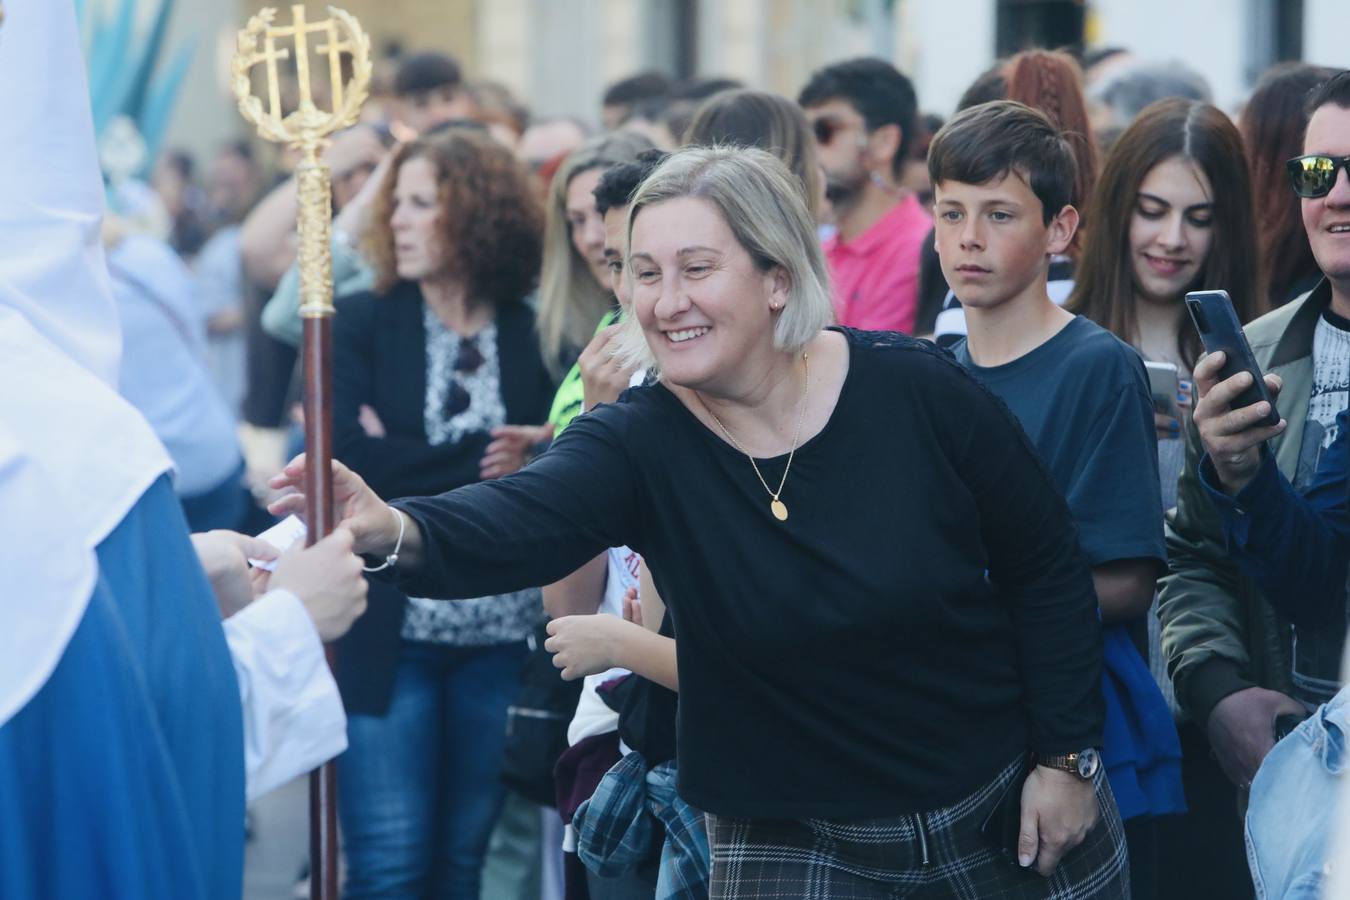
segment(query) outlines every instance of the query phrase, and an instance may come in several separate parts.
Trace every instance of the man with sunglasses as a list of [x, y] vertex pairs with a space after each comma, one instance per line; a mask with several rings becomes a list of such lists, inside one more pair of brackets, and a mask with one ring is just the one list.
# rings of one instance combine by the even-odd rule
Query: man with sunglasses
[[1275, 740], [1276, 720], [1285, 715], [1300, 716], [1336, 695], [1347, 621], [1343, 592], [1346, 584], [1345, 459], [1347, 390], [1350, 385], [1350, 170], [1350, 72], [1341, 72], [1311, 93], [1303, 156], [1289, 162], [1292, 189], [1302, 198], [1303, 221], [1323, 279], [1311, 292], [1248, 325], [1245, 333], [1276, 400], [1280, 423], [1263, 428], [1264, 403], [1233, 410], [1230, 404], [1251, 379], [1244, 373], [1219, 382], [1220, 358], [1210, 356], [1196, 366], [1195, 377], [1199, 394], [1176, 510], [1168, 517], [1169, 568], [1159, 602], [1164, 648], [1182, 707], [1205, 725], [1214, 752], [1228, 777], [1245, 792]]
[[824, 245], [830, 271], [836, 317], [841, 324], [867, 330], [894, 330], [912, 334], [916, 313], [920, 250], [932, 227], [931, 216], [912, 191], [902, 187], [899, 181], [918, 133], [917, 101], [911, 81], [882, 59], [864, 58], [837, 63], [815, 73], [797, 98], [813, 128], [818, 159], [827, 180], [827, 196], [833, 209], [837, 231]]

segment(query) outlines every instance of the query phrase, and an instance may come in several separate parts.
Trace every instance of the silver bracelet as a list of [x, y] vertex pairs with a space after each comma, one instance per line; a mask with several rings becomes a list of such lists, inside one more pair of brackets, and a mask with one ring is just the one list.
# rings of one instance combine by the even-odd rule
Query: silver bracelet
[[404, 538], [406, 523], [406, 518], [395, 507], [390, 507], [399, 524], [399, 535], [394, 550], [387, 556], [381, 565], [374, 567], [363, 566], [363, 571], [369, 573], [379, 572], [393, 566], [397, 563], [400, 551]]

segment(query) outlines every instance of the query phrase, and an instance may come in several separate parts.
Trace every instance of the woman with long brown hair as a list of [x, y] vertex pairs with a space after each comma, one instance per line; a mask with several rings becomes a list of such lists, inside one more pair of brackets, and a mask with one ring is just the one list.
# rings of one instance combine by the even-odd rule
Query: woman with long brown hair
[[633, 162], [640, 153], [654, 146], [643, 136], [626, 130], [593, 137], [565, 159], [552, 179], [546, 203], [543, 259], [538, 296], [538, 328], [544, 361], [555, 378], [562, 381], [593, 336], [602, 318], [616, 307], [614, 296], [609, 287], [608, 268], [603, 255], [603, 224], [595, 208], [593, 193], [602, 172], [616, 165]]
[[1285, 162], [1302, 154], [1303, 135], [1309, 118], [1304, 104], [1309, 93], [1336, 71], [1300, 62], [1287, 62], [1272, 67], [1262, 77], [1243, 110], [1238, 124], [1249, 158], [1257, 231], [1257, 243], [1265, 278], [1263, 286], [1270, 307], [1280, 306], [1314, 287], [1322, 274], [1314, 259], [1301, 216], [1300, 200], [1289, 188]]
[[[1265, 308], [1265, 296], [1258, 279], [1255, 230], [1246, 156], [1236, 127], [1221, 110], [1198, 101], [1171, 98], [1150, 105], [1117, 139], [1102, 171], [1093, 200], [1093, 227], [1089, 230], [1069, 308], [1092, 319], [1137, 349], [1148, 360], [1175, 365], [1179, 388], [1175, 404], [1155, 407], [1161, 489], [1164, 510], [1176, 506], [1177, 481], [1186, 459], [1181, 422], [1191, 407], [1190, 373], [1203, 349], [1184, 309], [1185, 292], [1200, 289], [1227, 289], [1242, 322], [1249, 322]], [[1195, 812], [1196, 787], [1215, 772], [1206, 741], [1194, 724], [1182, 720], [1177, 727], [1183, 755], [1182, 780], [1192, 811], [1183, 820], [1171, 815], [1155, 822], [1144, 820], [1131, 837], [1132, 873], [1147, 853], [1154, 861], [1145, 869], [1155, 875], [1173, 870], [1171, 855], [1187, 842], [1182, 833], [1201, 839], [1201, 832], [1216, 825]], [[1156, 603], [1148, 617], [1148, 659], [1154, 679], [1175, 711], [1171, 680], [1164, 664]], [[1148, 896], [1143, 885], [1135, 883], [1136, 896]]]
[[[1174, 363], [1182, 378], [1187, 378], [1202, 350], [1198, 334], [1188, 323], [1183, 301], [1185, 292], [1202, 288], [1226, 289], [1242, 322], [1251, 321], [1267, 307], [1258, 277], [1256, 230], [1246, 154], [1238, 130], [1220, 109], [1195, 101], [1172, 99], [1155, 102], [1120, 136], [1101, 174], [1092, 203], [1094, 223], [1088, 234], [1069, 305], [1137, 348], [1147, 359]], [[1160, 438], [1179, 438], [1180, 422], [1159, 418]]]

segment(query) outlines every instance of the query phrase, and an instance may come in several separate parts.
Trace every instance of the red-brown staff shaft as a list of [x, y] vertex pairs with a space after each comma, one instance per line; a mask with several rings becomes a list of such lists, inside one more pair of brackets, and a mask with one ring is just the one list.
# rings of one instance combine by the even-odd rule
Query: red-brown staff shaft
[[[306, 466], [305, 479], [308, 531], [307, 541], [310, 546], [332, 532], [335, 523], [332, 490], [332, 326], [331, 315], [304, 318], [303, 323], [303, 352]], [[311, 898], [315, 900], [338, 900], [338, 849], [335, 766], [329, 761], [310, 775], [310, 830]], [[333, 647], [324, 648], [331, 669], [335, 664]]]

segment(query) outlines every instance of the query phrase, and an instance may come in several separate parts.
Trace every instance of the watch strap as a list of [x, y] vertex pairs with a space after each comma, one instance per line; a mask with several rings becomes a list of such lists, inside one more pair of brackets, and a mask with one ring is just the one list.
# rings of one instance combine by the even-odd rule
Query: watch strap
[[1100, 755], [1095, 749], [1059, 755], [1037, 755], [1036, 764], [1067, 772], [1083, 780], [1090, 780], [1092, 776], [1084, 776], [1082, 769], [1084, 756], [1091, 757], [1096, 754], [1096, 759], [1089, 758], [1088, 764], [1093, 770], [1093, 775], [1100, 766]]

